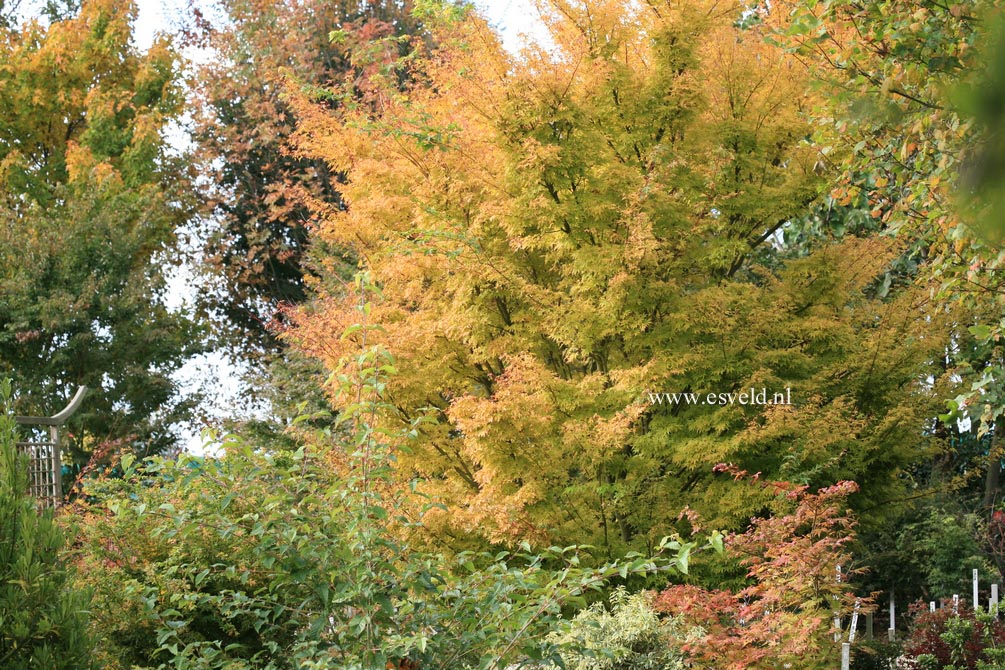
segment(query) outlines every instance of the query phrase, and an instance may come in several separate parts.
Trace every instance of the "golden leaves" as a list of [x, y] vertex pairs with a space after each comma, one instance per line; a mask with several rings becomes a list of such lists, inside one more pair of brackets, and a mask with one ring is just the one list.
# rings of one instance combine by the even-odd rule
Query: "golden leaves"
[[[792, 59], [760, 41], [759, 33], [740, 34], [725, 6], [695, 1], [663, 14], [619, 0], [555, 4], [546, 18], [556, 44], [509, 57], [479, 18], [439, 30], [440, 46], [412, 63], [416, 85], [404, 95], [387, 95], [379, 109], [346, 107], [334, 115], [291, 93], [302, 122], [297, 135], [300, 151], [346, 171], [345, 210], [321, 209], [320, 237], [352, 249], [383, 289], [385, 302], [372, 313], [385, 332], [378, 339], [396, 356], [402, 373], [388, 385], [389, 398], [405, 418], [432, 406], [438, 423], [424, 426], [412, 453], [400, 456], [402, 476], [420, 475], [423, 491], [451, 507], [447, 523], [501, 542], [524, 532], [565, 541], [593, 541], [613, 512], [627, 519], [632, 495], [661, 502], [636, 519], [640, 533], [661, 523], [701, 485], [712, 456], [776, 453], [794, 424], [789, 411], [726, 407], [667, 415], [640, 401], [646, 390], [725, 390], [754, 379], [767, 385], [808, 375], [810, 347], [842, 352], [855, 335], [840, 317], [889, 256], [886, 249], [864, 243], [800, 264], [776, 277], [747, 260], [754, 249], [816, 196], [815, 155], [804, 145], [805, 74]], [[330, 362], [343, 354], [343, 344], [328, 341], [351, 312], [332, 289], [297, 320], [300, 337]], [[702, 502], [709, 509], [745, 507], [717, 489]], [[741, 268], [756, 277], [738, 279]]]

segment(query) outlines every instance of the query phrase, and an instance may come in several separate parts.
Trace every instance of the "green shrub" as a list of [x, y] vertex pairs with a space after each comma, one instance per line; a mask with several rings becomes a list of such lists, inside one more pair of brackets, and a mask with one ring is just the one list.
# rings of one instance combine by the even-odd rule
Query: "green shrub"
[[933, 505], [923, 510], [917, 522], [906, 525], [898, 531], [896, 556], [907, 557], [899, 568], [908, 574], [915, 575], [931, 594], [946, 596], [956, 593], [968, 593], [970, 588], [970, 576], [973, 569], [978, 569], [982, 575], [995, 574], [994, 566], [987, 560], [981, 538], [987, 538], [987, 524], [980, 516], [952, 506], [937, 506]]
[[853, 645], [852, 652], [851, 666], [852, 670], [889, 670], [894, 667], [897, 658], [901, 656], [903, 652], [902, 644], [898, 641], [891, 642], [885, 637], [878, 637], [871, 640], [862, 640]]
[[51, 510], [36, 512], [34, 500], [28, 494], [27, 461], [17, 453], [15, 423], [9, 412], [10, 382], [0, 382], [0, 668], [7, 670], [83, 670], [92, 667], [86, 617], [87, 603], [85, 595], [71, 588], [69, 576], [59, 557], [64, 540], [54, 522]]
[[500, 668], [515, 662], [556, 659], [562, 642], [547, 637], [561, 619], [561, 608], [580, 603], [584, 593], [616, 577], [670, 569], [678, 559], [635, 558], [596, 569], [579, 566], [579, 553], [575, 548], [447, 556], [414, 550], [393, 532], [395, 509], [361, 494], [360, 483], [333, 476], [324, 456], [306, 448], [274, 457], [259, 452], [235, 438], [229, 441], [224, 458], [148, 459], [141, 467], [127, 466], [125, 478], [101, 483], [102, 508], [92, 509], [81, 522], [81, 560], [96, 592], [95, 633], [105, 640], [103, 660], [109, 668], [153, 667], [275, 670], [294, 668], [384, 669], [386, 664], [407, 662], [425, 668]]

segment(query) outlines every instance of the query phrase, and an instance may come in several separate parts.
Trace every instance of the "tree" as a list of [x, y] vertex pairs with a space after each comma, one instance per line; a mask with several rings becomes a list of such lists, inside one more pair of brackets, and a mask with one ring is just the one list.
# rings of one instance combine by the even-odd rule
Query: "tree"
[[983, 244], [968, 231], [953, 193], [969, 194], [984, 175], [975, 173], [987, 134], [995, 136], [989, 122], [998, 120], [992, 100], [997, 94], [1000, 60], [994, 60], [997, 0], [960, 4], [887, 0], [865, 4], [846, 0], [818, 3], [789, 0], [774, 5], [761, 15], [772, 30], [772, 38], [807, 62], [828, 103], [819, 110], [822, 148], [841, 172], [833, 193], [842, 204], [857, 203], [868, 208], [887, 229], [924, 238], [930, 246], [930, 263], [942, 273], [954, 267], [962, 269]]
[[973, 420], [979, 437], [989, 434], [992, 439], [971, 461], [986, 474], [977, 504], [988, 509], [1001, 494], [1002, 431], [999, 420], [1005, 410], [1005, 370], [1000, 343], [1002, 338], [1000, 194], [1002, 99], [1002, 5], [997, 0], [963, 3], [888, 1], [865, 3], [841, 1], [818, 3], [796, 1], [776, 4], [761, 15], [773, 31], [773, 38], [808, 64], [826, 103], [815, 113], [820, 120], [817, 142], [837, 170], [838, 178], [829, 198], [833, 204], [868, 212], [877, 230], [897, 236], [911, 253], [914, 267], [906, 279], [931, 284], [939, 299], [958, 312], [956, 319], [946, 325], [949, 339], [943, 358], [961, 382], [944, 390], [949, 410], [941, 417], [946, 426], [941, 432], [952, 436], [957, 419]]
[[[385, 89], [376, 108], [327, 109], [296, 96], [301, 151], [345, 172], [344, 208], [320, 209], [319, 238], [348, 247], [373, 274], [387, 298], [372, 314], [385, 330], [379, 340], [394, 353], [402, 374], [391, 382], [389, 425], [420, 420], [420, 440], [398, 459], [399, 474], [448, 507], [438, 519], [444, 538], [473, 533], [491, 541], [588, 541], [614, 554], [628, 547], [653, 547], [686, 504], [697, 508], [712, 527], [740, 527], [767, 502], [711, 472], [719, 460], [819, 487], [850, 478], [863, 482], [862, 507], [902, 495], [911, 482], [898, 474], [929, 448], [922, 433], [933, 395], [923, 381], [941, 347], [935, 326], [943, 318], [917, 287], [882, 295], [876, 285], [899, 250], [885, 239], [851, 238], [795, 260], [777, 252], [778, 233], [817, 197], [821, 184], [802, 111], [810, 107], [801, 65], [764, 42], [761, 29], [740, 29], [742, 6], [696, 3], [555, 2], [546, 17], [555, 45], [528, 48], [518, 59], [507, 55], [486, 25], [468, 11], [441, 11], [432, 30], [437, 47], [403, 64], [416, 84], [403, 94]], [[353, 339], [337, 339], [354, 305], [331, 282], [299, 316], [290, 336], [332, 368]], [[772, 395], [790, 388], [793, 404], [760, 406], [735, 400], [753, 386]], [[694, 393], [695, 402], [651, 395], [668, 391]]]
[[[297, 121], [296, 112], [282, 99], [283, 80], [289, 77], [311, 88], [332, 107], [337, 103], [326, 91], [349, 74], [364, 79], [365, 74], [349, 58], [348, 44], [391, 50], [396, 57], [410, 49], [407, 36], [420, 33], [420, 24], [411, 15], [411, 2], [396, 0], [338, 3], [320, 0], [298, 3], [279, 3], [256, 0], [229, 0], [223, 4], [228, 20], [219, 29], [201, 28], [218, 57], [200, 66], [193, 84], [197, 92], [195, 137], [204, 171], [211, 181], [213, 194], [207, 222], [206, 260], [211, 281], [206, 283], [202, 306], [216, 316], [225, 342], [241, 357], [253, 360], [282, 349], [269, 325], [283, 318], [281, 306], [302, 303], [309, 294], [304, 275], [313, 273], [308, 250], [308, 232], [316, 220], [306, 200], [339, 208], [341, 175], [322, 160], [289, 152], [287, 143]], [[329, 264], [345, 250], [326, 250]]]
[[63, 547], [63, 539], [54, 521], [51, 510], [38, 511], [28, 492], [27, 458], [17, 453], [15, 425], [10, 404], [10, 381], [4, 381], [0, 386], [0, 538], [0, 666], [12, 670], [85, 670], [91, 667], [91, 642], [87, 629], [88, 602], [84, 594], [75, 589], [59, 554]]
[[317, 220], [308, 202], [335, 208], [342, 206], [339, 188], [343, 176], [324, 161], [290, 152], [289, 139], [298, 119], [295, 110], [282, 98], [283, 82], [290, 79], [306, 87], [327, 107], [340, 105], [330, 88], [348, 76], [356, 78], [355, 100], [365, 101], [366, 80], [381, 73], [372, 60], [367, 67], [350, 59], [350, 44], [371, 53], [373, 60], [398, 57], [410, 51], [412, 37], [422, 34], [421, 23], [413, 17], [409, 0], [277, 3], [258, 0], [229, 0], [221, 5], [227, 17], [220, 27], [197, 21], [192, 38], [198, 45], [211, 47], [217, 57], [198, 66], [192, 79], [195, 141], [202, 173], [210, 188], [200, 227], [202, 272], [198, 303], [213, 325], [216, 345], [245, 367], [243, 392], [268, 402], [269, 417], [245, 421], [242, 428], [280, 445], [288, 440], [282, 433], [296, 415], [307, 412], [317, 415], [327, 406], [320, 388], [326, 373], [316, 360], [286, 346], [276, 335], [285, 325], [287, 310], [310, 296], [310, 282], [317, 279], [316, 262], [344, 280], [354, 268], [347, 249], [333, 248], [308, 233]]
[[0, 372], [14, 378], [18, 413], [49, 415], [63, 406], [79, 383], [93, 388], [87, 405], [72, 422], [76, 449], [88, 450], [101, 440], [130, 439], [142, 451], [154, 453], [175, 442], [170, 423], [186, 415], [193, 400], [182, 396], [171, 375], [192, 354], [201, 349], [199, 326], [186, 314], [169, 311], [165, 304], [167, 265], [178, 262], [177, 230], [193, 213], [187, 158], [167, 151], [164, 129], [181, 112], [177, 59], [166, 39], [157, 40], [147, 53], [138, 53], [130, 44], [134, 4], [121, 0], [86, 1], [74, 17], [46, 25], [36, 20], [1, 30], [0, 51], [0, 280]]

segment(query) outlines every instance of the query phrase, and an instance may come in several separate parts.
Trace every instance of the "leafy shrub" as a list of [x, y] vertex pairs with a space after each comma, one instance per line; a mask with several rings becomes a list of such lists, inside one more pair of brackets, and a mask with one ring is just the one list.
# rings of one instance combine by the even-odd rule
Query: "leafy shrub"
[[903, 655], [903, 647], [900, 641], [890, 641], [884, 637], [878, 637], [871, 640], [862, 640], [853, 645], [852, 652], [851, 666], [852, 670], [891, 670], [899, 657]]
[[686, 667], [680, 645], [683, 631], [681, 622], [677, 619], [660, 616], [652, 607], [652, 594], [645, 592], [631, 594], [619, 587], [610, 597], [610, 609], [602, 603], [596, 603], [577, 614], [567, 630], [552, 635], [552, 640], [568, 650], [561, 653], [567, 670], [682, 670]]
[[82, 670], [92, 667], [86, 615], [88, 608], [85, 595], [71, 588], [69, 576], [58, 555], [64, 540], [54, 522], [51, 510], [36, 512], [34, 500], [28, 495], [27, 461], [17, 453], [15, 424], [9, 412], [10, 382], [3, 382], [0, 386], [0, 668], [7, 670]]
[[915, 659], [919, 668], [931, 668], [935, 670], [997, 670], [1005, 667], [1005, 625], [998, 618], [983, 611], [975, 612], [960, 602], [958, 609], [958, 614], [954, 614], [951, 607], [943, 607], [931, 613], [922, 602], [911, 606], [912, 622], [908, 639], [904, 644], [905, 654]]
[[128, 466], [124, 480], [103, 482], [104, 509], [90, 509], [81, 525], [83, 544], [79, 559], [96, 591], [95, 628], [108, 643], [104, 659], [109, 668], [147, 667], [280, 669], [298, 667], [383, 668], [386, 663], [405, 659], [424, 668], [496, 667], [523, 659], [544, 660], [555, 657], [561, 644], [546, 637], [560, 619], [562, 607], [580, 602], [582, 594], [614, 577], [669, 569], [677, 561], [638, 557], [597, 569], [580, 567], [575, 548], [491, 555], [466, 553], [451, 557], [416, 551], [394, 537], [391, 511], [374, 503], [363, 507], [358, 484], [332, 477], [324, 456], [305, 449], [275, 458], [232, 438], [222, 459], [149, 459], [140, 467]]

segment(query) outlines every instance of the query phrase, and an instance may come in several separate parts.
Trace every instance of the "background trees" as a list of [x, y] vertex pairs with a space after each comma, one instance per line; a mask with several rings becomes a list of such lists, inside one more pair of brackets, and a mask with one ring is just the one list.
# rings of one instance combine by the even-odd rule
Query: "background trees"
[[309, 88], [334, 108], [338, 101], [324, 93], [348, 77], [363, 76], [349, 59], [349, 43], [363, 44], [385, 37], [380, 46], [401, 54], [408, 50], [410, 35], [418, 34], [420, 23], [412, 16], [410, 2], [342, 3], [312, 2], [291, 4], [237, 0], [225, 3], [226, 24], [216, 27], [196, 24], [217, 57], [199, 66], [195, 79], [197, 122], [195, 133], [202, 162], [212, 182], [212, 212], [207, 241], [207, 270], [220, 282], [208, 288], [203, 300], [232, 337], [227, 341], [246, 357], [274, 352], [279, 345], [268, 327], [282, 305], [300, 303], [308, 296], [304, 275], [312, 271], [307, 259], [308, 232], [315, 218], [305, 201], [312, 200], [340, 207], [338, 187], [341, 176], [323, 161], [290, 153], [287, 143], [297, 122], [296, 113], [283, 98], [284, 81]]
[[96, 441], [128, 437], [142, 452], [153, 453], [175, 442], [169, 426], [188, 412], [193, 399], [182, 397], [171, 375], [185, 359], [203, 346], [196, 323], [188, 316], [165, 308], [166, 272], [178, 260], [177, 230], [192, 214], [193, 198], [185, 158], [167, 149], [164, 133], [169, 123], [182, 111], [183, 99], [177, 83], [177, 59], [167, 39], [160, 39], [144, 54], [130, 45], [135, 5], [119, 0], [95, 0], [84, 3], [78, 13], [47, 25], [35, 19], [0, 30], [0, 295], [0, 373], [14, 377], [18, 413], [47, 415], [61, 408], [79, 383], [97, 390], [75, 422], [76, 447], [89, 450]]
[[342, 104], [332, 92], [336, 85], [351, 79], [357, 98], [363, 98], [369, 76], [380, 76], [379, 68], [366, 69], [350, 57], [350, 46], [395, 58], [408, 52], [422, 33], [421, 22], [413, 16], [411, 1], [278, 3], [253, 0], [220, 2], [225, 18], [216, 26], [200, 14], [194, 18], [190, 43], [211, 49], [214, 56], [195, 66], [191, 79], [194, 122], [193, 134], [200, 171], [208, 186], [203, 221], [199, 228], [203, 258], [198, 303], [213, 324], [216, 345], [246, 368], [243, 395], [264, 398], [271, 406], [272, 418], [249, 423], [274, 442], [303, 402], [314, 412], [327, 406], [318, 388], [324, 372], [315, 360], [285, 346], [276, 336], [286, 321], [285, 310], [310, 296], [310, 281], [317, 278], [317, 262], [344, 280], [352, 273], [348, 249], [331, 248], [309, 232], [317, 221], [309, 203], [338, 208], [342, 206], [339, 189], [343, 176], [324, 161], [291, 152], [288, 141], [298, 121], [296, 112], [283, 97], [284, 85], [306, 88], [326, 107], [335, 108]]

